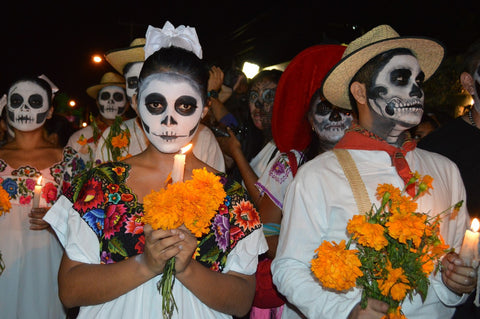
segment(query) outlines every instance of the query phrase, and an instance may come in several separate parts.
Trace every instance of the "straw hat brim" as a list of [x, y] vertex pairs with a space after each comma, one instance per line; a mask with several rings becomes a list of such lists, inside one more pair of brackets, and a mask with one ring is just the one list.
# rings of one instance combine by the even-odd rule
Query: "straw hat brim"
[[126, 87], [125, 82], [112, 82], [110, 83], [104, 83], [92, 86], [88, 88], [87, 89], [86, 91], [88, 95], [94, 99], [97, 99], [98, 92], [105, 87], [110, 86], [117, 86], [121, 87], [125, 89]]
[[431, 77], [440, 65], [443, 60], [445, 52], [443, 45], [437, 41], [429, 38], [417, 37], [397, 37], [379, 41], [360, 48], [341, 59], [330, 71], [327, 75], [322, 87], [324, 96], [334, 105], [347, 109], [352, 109], [349, 98], [350, 83], [353, 77], [363, 65], [364, 65], [371, 59], [381, 53], [397, 48], [403, 48], [410, 49], [417, 58], [420, 66], [425, 75], [425, 80]]
[[145, 59], [144, 45], [139, 45], [137, 46], [133, 46], [125, 48], [108, 51], [105, 55], [107, 62], [111, 64], [114, 69], [121, 74], [123, 74], [123, 70], [125, 66], [129, 63], [136, 62], [143, 62]]

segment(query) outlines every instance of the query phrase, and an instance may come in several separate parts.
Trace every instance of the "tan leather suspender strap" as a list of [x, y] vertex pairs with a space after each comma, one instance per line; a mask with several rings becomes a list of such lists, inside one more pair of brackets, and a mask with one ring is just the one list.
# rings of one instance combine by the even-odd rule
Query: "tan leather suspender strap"
[[371, 209], [371, 204], [369, 198], [368, 193], [361, 177], [358, 171], [356, 164], [348, 150], [344, 149], [334, 149], [333, 151], [337, 158], [348, 180], [352, 190], [356, 204], [360, 214], [364, 214]]

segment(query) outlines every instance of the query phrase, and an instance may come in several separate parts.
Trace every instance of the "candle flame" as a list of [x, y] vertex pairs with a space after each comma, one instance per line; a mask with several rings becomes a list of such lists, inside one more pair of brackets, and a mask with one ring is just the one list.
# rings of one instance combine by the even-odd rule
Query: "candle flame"
[[475, 232], [478, 232], [480, 227], [480, 223], [478, 219], [476, 218], [475, 217], [472, 221], [471, 226], [471, 230]]
[[37, 185], [41, 185], [42, 177], [43, 176], [39, 176], [37, 180], [37, 184], [36, 182]]
[[186, 145], [185, 147], [181, 148], [181, 152], [179, 153], [184, 154], [192, 148], [193, 144], [189, 143], [191, 144]]

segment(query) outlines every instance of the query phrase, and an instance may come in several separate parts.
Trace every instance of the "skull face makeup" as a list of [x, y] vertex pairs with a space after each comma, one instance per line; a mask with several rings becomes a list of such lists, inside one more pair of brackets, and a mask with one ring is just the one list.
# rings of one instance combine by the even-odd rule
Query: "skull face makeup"
[[418, 61], [414, 56], [406, 54], [399, 54], [393, 56], [390, 60], [378, 73], [374, 78], [371, 89], [367, 93], [368, 101], [371, 109], [383, 118], [393, 121], [396, 127], [404, 129], [408, 129], [416, 125], [420, 122], [423, 112], [424, 95], [421, 87], [423, 84], [425, 76], [420, 67]]
[[270, 129], [271, 124], [271, 120], [273, 105], [277, 84], [270, 80], [265, 79], [258, 82], [253, 85], [250, 91], [249, 96], [249, 101], [250, 113], [255, 126], [259, 129], [262, 130]]
[[97, 100], [99, 107], [100, 114], [106, 119], [113, 120], [117, 115], [121, 115], [125, 113], [126, 109], [126, 99], [125, 92], [123, 88], [118, 86], [106, 86], [99, 91]]
[[133, 62], [129, 67], [124, 74], [124, 75], [126, 82], [126, 94], [129, 102], [131, 103], [133, 95], [135, 94], [138, 86], [138, 79], [141, 69], [143, 65], [143, 62]]
[[193, 83], [186, 78], [180, 75], [169, 73], [150, 75], [143, 83], [138, 95], [138, 111], [141, 118], [144, 130], [150, 142], [160, 151], [166, 153], [175, 153], [188, 144], [192, 140], [197, 129], [204, 110], [204, 106], [200, 92]]
[[46, 119], [50, 108], [50, 104], [47, 93], [42, 87], [35, 83], [28, 81], [22, 81], [13, 85], [10, 89], [8, 95], [7, 107], [8, 121], [11, 126], [21, 131], [32, 131], [42, 126]]
[[344, 136], [345, 130], [351, 126], [353, 119], [352, 113], [348, 110], [345, 110], [334, 106], [322, 97], [318, 96], [314, 101], [312, 101], [310, 113], [310, 120], [315, 133], [317, 134], [324, 149], [330, 149]]

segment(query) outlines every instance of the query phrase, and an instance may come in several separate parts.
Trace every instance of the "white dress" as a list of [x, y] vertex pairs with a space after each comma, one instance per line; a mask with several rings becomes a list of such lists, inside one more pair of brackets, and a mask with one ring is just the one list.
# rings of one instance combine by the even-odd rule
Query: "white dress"
[[[114, 204], [112, 194], [107, 196], [108, 191], [97, 189], [95, 199], [87, 202], [92, 203], [98, 199], [98, 205], [81, 216], [67, 197], [61, 196], [53, 207], [49, 210], [44, 219], [51, 224], [66, 251], [69, 258], [79, 262], [93, 264], [108, 263], [113, 257], [107, 261], [103, 256], [111, 256], [115, 253], [128, 249], [126, 245], [130, 245], [129, 251], [124, 256], [131, 257], [141, 252], [139, 244], [145, 241], [139, 238], [134, 240], [135, 246], [129, 241], [136, 236], [143, 236], [143, 230], [136, 232], [117, 229], [115, 233], [106, 241], [105, 229], [110, 225], [109, 218], [109, 208], [117, 209], [121, 212], [115, 220], [119, 221], [116, 226], [127, 225], [132, 221], [136, 220], [136, 214], [140, 213], [143, 209], [142, 205], [135, 200], [136, 196], [125, 197], [129, 190], [123, 179], [114, 174], [115, 181], [116, 188], [115, 192], [122, 193], [121, 200], [116, 200]], [[161, 278], [160, 274], [125, 294], [103, 304], [81, 307], [79, 312], [78, 319], [105, 318], [162, 318], [162, 300], [156, 285]], [[246, 237], [239, 237], [243, 231], [232, 224], [227, 232], [223, 230], [220, 232], [230, 238], [229, 243], [236, 243], [227, 255], [225, 265], [222, 270], [215, 261], [212, 265], [225, 273], [232, 271], [248, 275], [254, 274], [256, 270], [258, 261], [258, 255], [264, 253], [268, 248], [259, 219], [256, 228], [251, 230]], [[174, 311], [172, 318], [232, 318], [232, 316], [213, 310], [202, 302], [179, 281], [175, 281], [173, 288], [173, 294], [179, 311]], [[235, 211], [247, 204], [242, 198], [245, 192], [241, 187], [225, 186], [228, 195], [229, 207]], [[96, 170], [108, 171], [110, 167], [124, 166], [129, 171], [128, 164], [112, 162], [98, 166]], [[216, 250], [214, 246], [209, 252], [200, 253], [202, 259], [212, 256], [217, 260], [219, 259], [208, 253]], [[107, 251], [115, 240], [117, 249], [111, 253]], [[91, 221], [90, 216], [104, 216]], [[249, 220], [243, 214], [239, 218], [244, 221]], [[108, 197], [108, 203], [100, 203]], [[93, 178], [88, 180], [95, 182], [99, 180]], [[101, 252], [100, 241], [104, 245]], [[125, 209], [127, 201], [130, 208]], [[77, 201], [77, 207], [83, 207]], [[250, 204], [244, 207], [254, 207]]]
[[[361, 291], [355, 288], [345, 293], [338, 293], [324, 290], [314, 278], [310, 269], [310, 263], [314, 256], [314, 250], [325, 240], [339, 242], [343, 239], [347, 240], [346, 227], [348, 220], [358, 213], [351, 188], [340, 165], [332, 151], [320, 155], [301, 166], [296, 176], [289, 186], [286, 193], [277, 253], [272, 265], [273, 282], [281, 293], [308, 318], [346, 318], [354, 306], [360, 301]], [[465, 200], [465, 190], [458, 169], [455, 164], [443, 156], [416, 148], [405, 156], [412, 171], [417, 171], [422, 175], [430, 175], [433, 179], [433, 190], [429, 190], [432, 195], [421, 196], [418, 201], [418, 211], [435, 215], [461, 200]], [[427, 299], [423, 305], [419, 294], [411, 300], [405, 300], [401, 308], [408, 319], [431, 318], [451, 318], [455, 310], [455, 306], [465, 301], [467, 296], [458, 296], [452, 292], [443, 284], [440, 272], [435, 276], [431, 273]], [[377, 186], [381, 183], [391, 184], [401, 189], [405, 185], [391, 164], [390, 156], [385, 152], [379, 151], [349, 150], [357, 166], [368, 193], [371, 202], [379, 206], [375, 196]], [[441, 225], [441, 234], [447, 244], [459, 251], [469, 221], [467, 209], [463, 206], [455, 219], [443, 218]], [[281, 318], [300, 318], [293, 310], [286, 306]]]
[[44, 195], [40, 199], [40, 207], [50, 207], [57, 197], [67, 168], [68, 157], [72, 155], [74, 151], [70, 151], [61, 163], [56, 164], [40, 171], [30, 166], [25, 166], [15, 169], [11, 167], [4, 161], [0, 159], [0, 185], [10, 194], [12, 207], [10, 212], [0, 216], [0, 248], [6, 268], [0, 276], [0, 318], [5, 319], [30, 318], [46, 318], [50, 319], [65, 318], [66, 312], [59, 299], [58, 294], [57, 275], [63, 249], [55, 235], [46, 230], [34, 231], [29, 229], [29, 220], [28, 215], [32, 207], [33, 192], [37, 178], [41, 173]]

